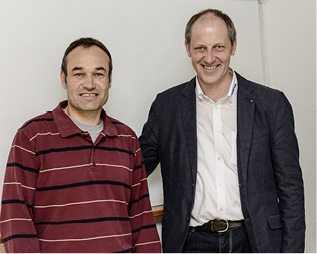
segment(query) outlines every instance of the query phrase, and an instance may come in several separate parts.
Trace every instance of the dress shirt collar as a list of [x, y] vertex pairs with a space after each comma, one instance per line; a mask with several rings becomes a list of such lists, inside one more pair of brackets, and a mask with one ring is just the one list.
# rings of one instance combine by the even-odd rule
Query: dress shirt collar
[[[228, 103], [231, 104], [236, 91], [237, 91], [238, 87], [238, 83], [235, 71], [233, 71], [230, 67], [229, 71], [232, 75], [232, 81], [229, 89], [227, 95], [223, 98], [218, 101], [222, 101], [226, 99], [230, 102]], [[201, 99], [208, 98], [210, 101], [211, 99], [205, 95], [201, 87], [197, 75], [196, 78], [196, 86], [195, 91], [196, 89], [196, 95]]]

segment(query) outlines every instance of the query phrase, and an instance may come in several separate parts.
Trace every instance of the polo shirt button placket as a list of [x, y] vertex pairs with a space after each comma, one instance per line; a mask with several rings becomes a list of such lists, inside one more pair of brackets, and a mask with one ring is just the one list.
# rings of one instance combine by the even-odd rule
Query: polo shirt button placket
[[93, 146], [91, 150], [90, 166], [91, 169], [95, 169], [96, 167], [96, 163], [94, 161], [94, 156], [95, 146]]

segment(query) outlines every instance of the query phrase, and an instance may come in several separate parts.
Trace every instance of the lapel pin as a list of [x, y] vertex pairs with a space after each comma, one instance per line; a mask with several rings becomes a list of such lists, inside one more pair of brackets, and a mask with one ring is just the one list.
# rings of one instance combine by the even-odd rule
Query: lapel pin
[[251, 104], [254, 100], [252, 99], [250, 99]]

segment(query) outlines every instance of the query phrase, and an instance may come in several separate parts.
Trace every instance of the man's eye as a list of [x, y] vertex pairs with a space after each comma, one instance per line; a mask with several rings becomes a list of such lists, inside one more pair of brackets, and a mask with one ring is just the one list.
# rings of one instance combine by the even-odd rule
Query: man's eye
[[194, 49], [198, 52], [204, 52], [205, 51], [205, 47], [198, 47]]
[[83, 76], [83, 73], [74, 73], [74, 76], [78, 76], [79, 77]]
[[95, 73], [95, 76], [98, 76], [96, 77], [100, 76], [104, 76], [104, 74], [102, 73]]
[[218, 47], [217, 45], [215, 49], [218, 51], [222, 51], [224, 48], [224, 46], [220, 45], [218, 45]]

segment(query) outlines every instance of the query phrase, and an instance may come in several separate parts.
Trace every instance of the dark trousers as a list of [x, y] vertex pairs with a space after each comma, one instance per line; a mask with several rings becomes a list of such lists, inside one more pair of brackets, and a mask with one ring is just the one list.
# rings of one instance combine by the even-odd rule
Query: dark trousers
[[195, 228], [190, 228], [183, 250], [184, 253], [229, 253], [233, 252], [238, 253], [248, 253], [252, 252], [250, 246], [246, 231], [244, 226], [229, 230], [223, 233], [216, 233], [209, 231], [208, 232], [202, 231], [195, 231]]

